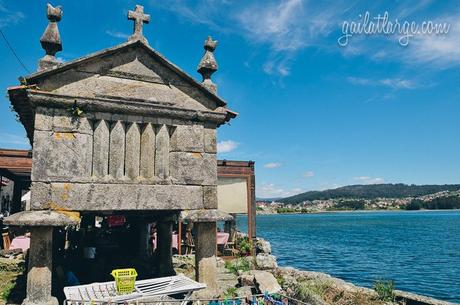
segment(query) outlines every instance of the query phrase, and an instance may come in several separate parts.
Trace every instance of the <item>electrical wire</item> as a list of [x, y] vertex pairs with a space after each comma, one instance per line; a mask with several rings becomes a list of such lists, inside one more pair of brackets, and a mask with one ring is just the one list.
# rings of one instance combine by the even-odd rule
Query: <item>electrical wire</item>
[[17, 60], [27, 73], [31, 73], [29, 69], [27, 68], [23, 62], [19, 57], [12, 46], [11, 45], [7, 39], [5, 35], [1, 29], [0, 28], [0, 33], [4, 40], [6, 44], [10, 50]]

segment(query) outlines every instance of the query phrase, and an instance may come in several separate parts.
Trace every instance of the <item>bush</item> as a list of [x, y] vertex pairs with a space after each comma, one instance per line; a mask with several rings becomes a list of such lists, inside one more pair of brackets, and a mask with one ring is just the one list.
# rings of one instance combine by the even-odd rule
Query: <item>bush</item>
[[252, 245], [248, 237], [241, 237], [243, 238], [238, 238], [235, 245], [236, 249], [238, 252], [238, 256], [242, 257], [243, 256], [247, 256], [251, 254], [252, 250]]
[[408, 210], [431, 209], [429, 210], [444, 209], [460, 209], [460, 197], [455, 195], [454, 196], [450, 196], [434, 198], [432, 200], [426, 201], [421, 200], [417, 199], [413, 199], [410, 203], [406, 205], [405, 209]]
[[394, 301], [395, 297], [394, 292], [395, 286], [394, 281], [388, 280], [379, 280], [375, 282], [374, 283], [374, 289], [378, 295], [379, 299], [383, 301]]
[[244, 258], [237, 258], [237, 259], [230, 261], [226, 261], [225, 264], [225, 268], [231, 272], [235, 274], [238, 274], [239, 271], [245, 272], [251, 270], [251, 265], [248, 259]]

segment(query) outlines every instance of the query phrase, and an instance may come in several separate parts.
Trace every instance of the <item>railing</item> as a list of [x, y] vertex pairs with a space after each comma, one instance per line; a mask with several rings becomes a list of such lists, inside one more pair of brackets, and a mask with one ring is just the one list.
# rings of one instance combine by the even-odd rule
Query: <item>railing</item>
[[121, 303], [89, 300], [90, 301], [74, 300], [65, 300], [62, 305], [114, 305], [118, 304], [129, 305], [177, 305], [250, 305], [261, 305], [259, 304], [268, 305], [308, 305], [308, 304], [299, 300], [280, 294], [257, 294], [250, 297], [239, 297], [219, 299], [197, 299], [189, 298], [181, 299], [169, 298], [161, 300], [162, 299], [157, 300], [147, 299], [125, 302]]

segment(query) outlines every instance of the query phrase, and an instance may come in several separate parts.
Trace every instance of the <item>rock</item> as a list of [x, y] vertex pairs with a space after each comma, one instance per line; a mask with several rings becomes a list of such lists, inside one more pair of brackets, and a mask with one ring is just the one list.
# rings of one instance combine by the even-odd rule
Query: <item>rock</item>
[[203, 258], [198, 262], [198, 267], [199, 281], [206, 284], [207, 287], [204, 289], [197, 292], [200, 298], [208, 299], [212, 299], [220, 295], [217, 278], [218, 275], [217, 270], [217, 266], [216, 257], [214, 256], [212, 257]]
[[254, 275], [254, 279], [255, 285], [261, 293], [269, 292], [270, 294], [277, 293], [282, 290], [282, 289], [277, 280], [271, 273], [266, 271], [255, 270], [250, 272]]
[[258, 238], [256, 242], [256, 253], [260, 253], [271, 254], [271, 246], [269, 242], [263, 239], [259, 238]]
[[174, 268], [186, 269], [190, 268], [194, 268], [195, 264], [195, 259], [194, 255], [173, 255], [172, 259]]
[[216, 259], [217, 263], [217, 267], [220, 268], [225, 268], [225, 262], [221, 257], [217, 257]]
[[276, 269], [278, 266], [276, 261], [276, 257], [272, 255], [268, 254], [261, 253], [256, 256], [256, 264], [257, 268], [263, 270]]
[[240, 286], [253, 286], [255, 285], [254, 280], [254, 274], [253, 274], [249, 272], [245, 272], [238, 277], [238, 281]]
[[244, 287], [239, 287], [236, 291], [236, 293], [237, 297], [244, 298], [244, 297], [249, 298], [253, 295], [252, 288], [248, 286], [242, 286]]

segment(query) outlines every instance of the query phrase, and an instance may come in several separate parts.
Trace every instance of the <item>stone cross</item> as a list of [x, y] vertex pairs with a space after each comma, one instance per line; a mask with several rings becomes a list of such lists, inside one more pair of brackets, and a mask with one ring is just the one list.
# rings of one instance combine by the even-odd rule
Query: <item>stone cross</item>
[[150, 20], [150, 15], [146, 14], [144, 14], [144, 7], [140, 5], [136, 5], [136, 7], [134, 11], [128, 11], [128, 19], [134, 21], [134, 27], [133, 34], [129, 37], [128, 41], [141, 40], [145, 42], [147, 42], [146, 38], [143, 35], [143, 23], [149, 24]]

